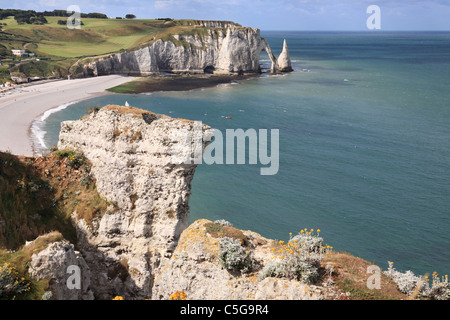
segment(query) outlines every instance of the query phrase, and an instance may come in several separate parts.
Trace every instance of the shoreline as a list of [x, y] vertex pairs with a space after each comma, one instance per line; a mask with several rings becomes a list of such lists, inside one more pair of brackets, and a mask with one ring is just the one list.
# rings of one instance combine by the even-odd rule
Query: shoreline
[[48, 111], [64, 105], [96, 96], [110, 94], [112, 94], [105, 90], [135, 79], [134, 77], [119, 75], [109, 75], [100, 77], [66, 80], [61, 80], [29, 85], [23, 85], [8, 93], [0, 98], [0, 145], [0, 151], [9, 152], [16, 155], [29, 156], [36, 156], [35, 144], [32, 138], [32, 127], [35, 121], [41, 117]]

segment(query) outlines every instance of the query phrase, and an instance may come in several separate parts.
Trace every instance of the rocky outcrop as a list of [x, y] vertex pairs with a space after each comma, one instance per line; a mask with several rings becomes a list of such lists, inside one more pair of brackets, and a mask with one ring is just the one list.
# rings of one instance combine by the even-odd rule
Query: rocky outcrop
[[90, 287], [91, 272], [85, 261], [79, 252], [74, 250], [74, 245], [62, 240], [51, 244], [43, 250], [38, 253], [33, 254], [29, 269], [30, 276], [37, 280], [46, 279], [50, 279], [49, 284], [49, 292], [53, 292], [51, 299], [56, 300], [92, 300], [94, 295]]
[[[264, 265], [276, 258], [276, 252], [272, 249], [281, 247], [276, 241], [267, 239], [252, 231], [244, 231], [231, 227], [222, 227], [208, 220], [198, 220], [182, 233], [178, 246], [169, 262], [156, 278], [153, 293], [153, 299], [169, 299], [170, 295], [178, 291], [184, 291], [189, 300], [273, 300], [319, 300], [336, 293], [332, 289], [321, 286], [308, 285], [298, 280], [267, 277], [263, 279], [259, 277], [259, 272]], [[254, 261], [252, 271], [245, 273], [241, 273], [227, 270], [221, 265], [219, 257], [220, 247], [220, 240], [224, 237], [231, 237], [240, 241]]]
[[284, 40], [283, 47], [283, 49], [277, 61], [278, 61], [278, 71], [281, 72], [289, 72], [293, 71], [292, 67], [291, 62], [289, 51], [286, 40]]
[[[202, 73], [206, 72], [225, 73], [260, 73], [260, 55], [263, 50], [267, 52], [272, 63], [271, 72], [280, 72], [277, 60], [266, 40], [261, 37], [259, 29], [246, 28], [228, 23], [206, 21], [198, 24], [206, 29], [201, 33], [193, 27], [191, 34], [171, 34], [166, 40], [158, 39], [150, 44], [135, 50], [115, 54], [97, 59], [85, 65], [82, 72], [83, 76], [95, 76], [111, 74], [150, 75], [162, 72], [179, 72]], [[282, 62], [283, 70], [293, 70], [285, 67], [290, 62], [288, 54], [282, 54]]]
[[[91, 173], [95, 179], [98, 192], [109, 204], [108, 213], [88, 223], [82, 219], [75, 221], [78, 233], [78, 246], [94, 276], [91, 285], [97, 299], [109, 299], [116, 295], [132, 298], [151, 298], [152, 292], [153, 280], [159, 269], [164, 266], [174, 251], [181, 232], [188, 227], [190, 187], [197, 164], [184, 162], [185, 158], [202, 151], [212, 136], [212, 130], [207, 126], [184, 120], [175, 119], [130, 107], [107, 106], [77, 121], [67, 121], [62, 123], [58, 148], [82, 151], [92, 164]], [[194, 136], [201, 139], [194, 141]]]

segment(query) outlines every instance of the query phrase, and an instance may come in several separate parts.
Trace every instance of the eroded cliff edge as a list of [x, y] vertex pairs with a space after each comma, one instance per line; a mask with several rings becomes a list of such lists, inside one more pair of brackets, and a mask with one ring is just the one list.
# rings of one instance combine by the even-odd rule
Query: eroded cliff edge
[[[188, 225], [190, 188], [196, 165], [184, 163], [176, 160], [176, 153], [191, 153], [191, 142], [178, 133], [193, 134], [194, 130], [211, 138], [210, 129], [206, 124], [198, 128], [193, 121], [174, 119], [135, 108], [114, 106], [107, 106], [77, 121], [67, 121], [62, 123], [58, 148], [81, 151], [92, 163], [91, 172], [96, 181], [98, 193], [112, 206], [107, 214], [93, 222], [91, 227], [82, 219], [75, 220], [78, 237], [78, 245], [94, 276], [91, 280], [91, 286], [98, 299], [110, 299], [114, 294], [132, 298], [150, 298], [154, 276], [172, 254], [181, 233]], [[205, 138], [202, 142], [202, 149], [208, 142]]]
[[278, 59], [265, 39], [261, 37], [259, 29], [246, 28], [236, 24], [228, 23], [197, 21], [196, 24], [184, 29], [179, 27], [169, 28], [165, 34], [153, 37], [148, 43], [127, 51], [81, 61], [82, 69], [74, 72], [74, 76], [96, 76], [112, 74], [122, 74], [146, 76], [163, 72], [178, 73], [183, 72], [196, 73], [239, 74], [260, 72], [260, 56], [262, 51], [266, 51], [271, 61], [271, 73], [292, 71], [290, 58], [285, 40], [283, 52]]

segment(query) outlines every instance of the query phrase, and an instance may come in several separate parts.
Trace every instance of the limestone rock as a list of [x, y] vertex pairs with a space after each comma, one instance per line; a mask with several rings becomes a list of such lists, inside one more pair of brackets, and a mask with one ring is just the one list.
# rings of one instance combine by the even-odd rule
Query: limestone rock
[[196, 167], [196, 163], [184, 163], [185, 156], [190, 157], [194, 152], [200, 155], [212, 136], [212, 128], [192, 121], [175, 119], [169, 117], [130, 107], [107, 106], [77, 121], [67, 121], [62, 123], [58, 148], [82, 151], [92, 164], [91, 172], [96, 181], [97, 190], [102, 197], [111, 204], [107, 214], [94, 220], [91, 227], [83, 220], [76, 221], [78, 236], [78, 245], [92, 271], [96, 276], [92, 281], [92, 287], [98, 299], [109, 299], [117, 295], [129, 298], [150, 298], [154, 274], [162, 267], [174, 251], [181, 233], [188, 226], [189, 216], [189, 203], [191, 183]]
[[[260, 73], [260, 55], [263, 50], [267, 52], [272, 63], [271, 72], [279, 72], [276, 58], [266, 40], [261, 38], [259, 29], [244, 28], [238, 25], [230, 23], [204, 21], [199, 24], [208, 28], [206, 33], [201, 35], [188, 35], [174, 34], [165, 41], [159, 39], [150, 44], [136, 50], [118, 53], [97, 59], [84, 66], [82, 76], [96, 76], [112, 74], [122, 74], [147, 76], [161, 72], [180, 72], [203, 73], [210, 69], [218, 73]], [[283, 60], [284, 67], [288, 60]]]
[[50, 278], [50, 289], [53, 294], [53, 299], [58, 300], [92, 300], [94, 296], [90, 286], [91, 282], [91, 273], [89, 268], [85, 261], [79, 252], [74, 250], [73, 245], [63, 240], [51, 244], [45, 249], [36, 254], [33, 254], [29, 269], [29, 273], [34, 279], [39, 280], [46, 278]]
[[[184, 291], [187, 295], [187, 299], [196, 300], [247, 300], [256, 299], [260, 300], [277, 299], [285, 300], [292, 299], [309, 300], [322, 299], [320, 291], [316, 288], [294, 280], [271, 278], [259, 279], [257, 272], [246, 274], [236, 274], [225, 269], [221, 266], [218, 258], [220, 237], [225, 236], [219, 233], [215, 234], [212, 230], [216, 227], [211, 227], [211, 221], [205, 220], [198, 220], [188, 227], [181, 235], [178, 246], [169, 262], [161, 271], [155, 280], [152, 299], [169, 299], [170, 295], [177, 291]], [[256, 233], [249, 231], [243, 231], [233, 228], [228, 228], [226, 232], [244, 241], [248, 250], [252, 250], [255, 259], [263, 265], [272, 259], [274, 255], [271, 250], [275, 241], [267, 239]]]
[[292, 67], [291, 62], [289, 51], [286, 40], [284, 40], [283, 47], [283, 49], [279, 57], [278, 58], [278, 70], [281, 72], [289, 72], [293, 71]]

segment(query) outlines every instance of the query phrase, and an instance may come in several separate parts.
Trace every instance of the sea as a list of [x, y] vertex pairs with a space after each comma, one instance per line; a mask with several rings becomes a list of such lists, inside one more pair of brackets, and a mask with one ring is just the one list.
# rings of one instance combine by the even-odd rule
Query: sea
[[279, 130], [278, 150], [279, 168], [274, 175], [261, 175], [262, 164], [209, 164], [203, 163], [198, 166], [192, 184], [190, 204], [190, 220], [205, 219], [215, 220], [224, 219], [241, 229], [254, 231], [268, 238], [286, 241], [302, 229], [319, 229], [325, 243], [337, 251], [345, 251], [386, 269], [390, 260], [396, 269], [403, 272], [410, 270], [417, 275], [436, 273], [444, 275], [450, 272], [450, 32], [278, 32], [261, 31], [277, 56], [281, 51], [284, 38], [288, 44], [294, 72], [278, 75], [269, 75], [270, 61], [265, 51], [261, 55], [262, 75], [214, 87], [181, 92], [158, 92], [128, 95], [118, 94], [107, 95], [67, 104], [51, 110], [35, 121], [33, 128], [35, 140], [47, 148], [57, 144], [61, 121], [80, 119], [89, 107], [111, 104], [128, 105], [175, 117], [200, 121], [224, 133], [229, 129]]

